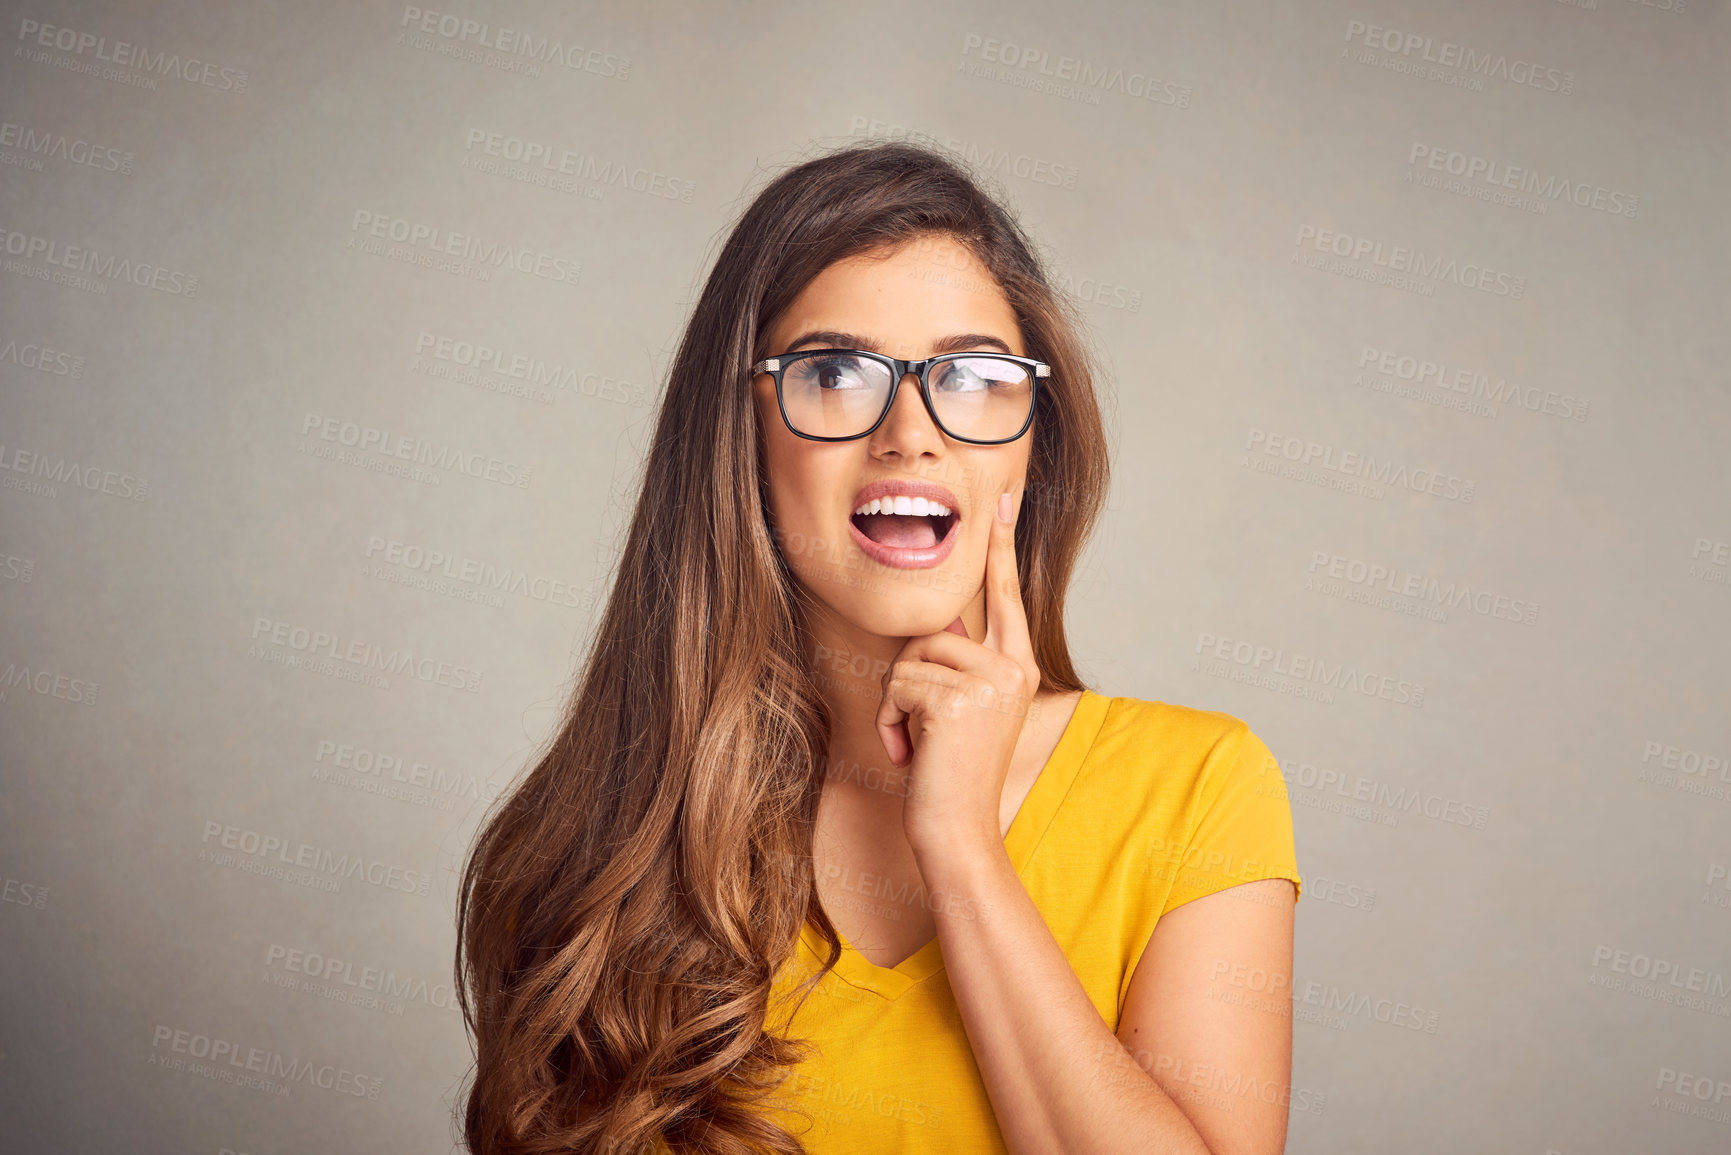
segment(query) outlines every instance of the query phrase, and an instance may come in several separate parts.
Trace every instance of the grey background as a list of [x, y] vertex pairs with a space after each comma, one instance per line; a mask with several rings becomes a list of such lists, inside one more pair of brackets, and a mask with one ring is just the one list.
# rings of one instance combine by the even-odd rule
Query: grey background
[[[1289, 780], [1303, 878], [1296, 966], [1293, 1151], [1715, 1152], [1731, 1148], [1731, 678], [1731, 397], [1728, 393], [1727, 6], [1693, 0], [1195, 3], [581, 5], [471, 2], [432, 11], [593, 50], [527, 73], [398, 4], [5, 3], [0, 69], [0, 615], [0, 1115], [6, 1151], [442, 1151], [455, 1145], [449, 1117], [469, 1055], [449, 991], [454, 871], [483, 811], [553, 725], [616, 550], [663, 375], [687, 311], [732, 216], [780, 168], [847, 138], [915, 134], [971, 160], [1016, 210], [1084, 311], [1104, 364], [1117, 474], [1109, 511], [1073, 589], [1072, 642], [1096, 689], [1236, 713], [1270, 744]], [[357, 213], [465, 234], [575, 277], [489, 266], [486, 280], [373, 253]], [[308, 453], [341, 449], [343, 422], [463, 452], [524, 486], [430, 468], [438, 483]], [[363, 682], [364, 661], [295, 668], [297, 628], [447, 666]], [[197, 1069], [211, 1040], [316, 1074], [278, 1095]], [[1318, 269], [1320, 230], [1455, 263], [1390, 285], [1372, 256]], [[565, 186], [512, 179], [535, 171], [465, 146], [479, 132], [578, 154]], [[1505, 204], [1482, 177], [1445, 188], [1452, 154], [1531, 170], [1537, 185]], [[430, 354], [480, 344], [540, 366], [542, 387]], [[1451, 486], [1343, 488], [1348, 451]], [[1401, 394], [1401, 356], [1440, 364], [1468, 389]], [[1363, 563], [1415, 582], [1416, 599], [1328, 575]], [[1331, 688], [1289, 673], [1298, 654], [1358, 679]], [[315, 866], [296, 880], [255, 870], [304, 853]], [[1277, 437], [1326, 456], [1299, 476]], [[127, 280], [117, 261], [163, 269], [156, 289]], [[1429, 65], [1450, 43], [1487, 69]], [[1480, 292], [1463, 266], [1504, 274]]]

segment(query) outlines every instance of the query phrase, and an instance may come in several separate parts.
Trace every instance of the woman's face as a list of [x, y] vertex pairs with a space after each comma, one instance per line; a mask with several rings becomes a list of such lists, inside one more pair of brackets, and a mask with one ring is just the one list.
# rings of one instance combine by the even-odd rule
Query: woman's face
[[[902, 379], [887, 417], [870, 435], [846, 442], [820, 442], [798, 437], [787, 428], [778, 409], [774, 380], [765, 372], [753, 380], [776, 542], [798, 580], [840, 618], [869, 634], [903, 638], [942, 630], [982, 595], [986, 550], [999, 493], [1007, 491], [1018, 509], [1034, 434], [1033, 425], [1018, 440], [994, 446], [952, 440], [935, 426], [912, 375]], [[769, 357], [814, 348], [856, 348], [909, 360], [962, 351], [1026, 353], [1014, 312], [992, 275], [965, 245], [947, 234], [922, 236], [902, 245], [838, 261], [818, 275], [771, 326], [766, 347]], [[876, 483], [943, 503], [956, 525], [941, 517], [853, 516]]]

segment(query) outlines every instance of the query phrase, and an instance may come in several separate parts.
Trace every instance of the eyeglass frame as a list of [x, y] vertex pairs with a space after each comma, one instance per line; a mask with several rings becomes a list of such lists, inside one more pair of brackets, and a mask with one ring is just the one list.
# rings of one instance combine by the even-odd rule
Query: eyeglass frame
[[[847, 442], [869, 436], [879, 428], [892, 409], [903, 379], [911, 373], [916, 377], [921, 398], [936, 428], [946, 436], [968, 444], [985, 445], [1007, 444], [1023, 437], [1032, 424], [1037, 407], [1040, 377], [1050, 377], [1051, 365], [1035, 359], [985, 350], [953, 352], [915, 360], [904, 360], [865, 350], [829, 348], [799, 350], [764, 359], [751, 366], [751, 374], [768, 373], [774, 380], [779, 411], [788, 430], [798, 437], [821, 442]], [[811, 356], [837, 354], [863, 356], [888, 366], [895, 372], [883, 410], [871, 426], [860, 434], [838, 437], [826, 437], [804, 433], [795, 427], [786, 411], [781, 380], [789, 362]], [[937, 414], [929, 392], [929, 370], [934, 364], [969, 357], [988, 357], [1018, 364], [1031, 371], [1029, 412], [1022, 427], [1012, 436], [989, 440], [979, 440], [958, 435], [947, 429]]]

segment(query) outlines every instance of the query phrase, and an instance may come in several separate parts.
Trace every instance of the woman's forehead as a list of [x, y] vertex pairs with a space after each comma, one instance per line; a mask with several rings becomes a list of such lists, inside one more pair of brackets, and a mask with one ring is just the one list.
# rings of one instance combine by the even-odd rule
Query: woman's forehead
[[771, 329], [772, 344], [783, 349], [798, 335], [817, 331], [856, 334], [872, 341], [858, 346], [901, 356], [923, 356], [926, 346], [958, 332], [995, 335], [1021, 353], [1020, 326], [1007, 296], [982, 263], [956, 241], [967, 262], [956, 261], [954, 252], [915, 240], [889, 252], [845, 258], [830, 265], [804, 288]]

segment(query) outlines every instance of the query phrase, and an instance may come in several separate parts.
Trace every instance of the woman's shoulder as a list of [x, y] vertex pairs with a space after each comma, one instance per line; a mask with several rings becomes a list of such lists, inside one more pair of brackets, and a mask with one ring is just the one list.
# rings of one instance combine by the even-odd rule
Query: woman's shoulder
[[1139, 784], [1149, 792], [1170, 796], [1175, 794], [1210, 802], [1227, 789], [1246, 789], [1286, 798], [1279, 762], [1246, 720], [1229, 712], [1125, 695], [1098, 697], [1103, 699], [1102, 719], [1086, 759], [1086, 777], [1111, 782], [1119, 789], [1135, 790]]
[[1189, 760], [1214, 754], [1236, 757], [1245, 742], [1261, 743], [1246, 720], [1228, 712], [1124, 695], [1109, 695], [1088, 691], [1104, 701], [1105, 709], [1097, 741], [1105, 740], [1109, 747], [1120, 748], [1127, 752], [1138, 749], [1170, 759]]
[[[1124, 696], [1112, 697], [1085, 775], [1092, 786], [1090, 804], [1106, 813], [1129, 814], [1150, 854], [1162, 854], [1160, 869], [1176, 881], [1168, 907], [1222, 886], [1274, 876], [1289, 878], [1297, 885], [1290, 800], [1280, 764], [1247, 720], [1229, 712]], [[1205, 878], [1193, 869], [1198, 847], [1206, 848], [1205, 861], [1218, 865], [1221, 878]]]

